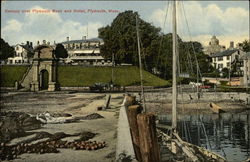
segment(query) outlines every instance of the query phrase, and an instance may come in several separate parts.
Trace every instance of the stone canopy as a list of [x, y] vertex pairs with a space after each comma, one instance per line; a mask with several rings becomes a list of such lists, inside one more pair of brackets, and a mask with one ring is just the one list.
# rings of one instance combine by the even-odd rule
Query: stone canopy
[[39, 46], [38, 46], [34, 49], [35, 53], [34, 58], [33, 56], [34, 61], [36, 59], [52, 59], [52, 60], [56, 58], [54, 52], [54, 48], [52, 46], [48, 45], [41, 45]]

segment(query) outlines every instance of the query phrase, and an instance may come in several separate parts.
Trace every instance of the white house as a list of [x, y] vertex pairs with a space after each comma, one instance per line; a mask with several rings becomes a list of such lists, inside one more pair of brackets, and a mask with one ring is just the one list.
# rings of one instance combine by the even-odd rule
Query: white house
[[68, 58], [66, 59], [66, 63], [77, 64], [85, 65], [102, 66], [107, 65], [111, 65], [111, 64], [110, 60], [105, 60], [103, 56], [101, 56], [100, 50], [100, 46], [104, 44], [103, 40], [99, 38], [86, 39], [86, 37], [82, 37], [84, 38], [80, 40], [69, 40], [69, 37], [67, 37], [67, 41], [63, 42], [62, 43], [65, 48], [68, 52]]
[[32, 52], [33, 51], [32, 42], [27, 41], [27, 44], [23, 45], [25, 44], [18, 44], [14, 46], [14, 52], [15, 50], [14, 57], [12, 57], [8, 58], [7, 63], [8, 64], [29, 64], [28, 52]]
[[232, 63], [234, 63], [238, 61], [239, 61], [240, 58], [246, 53], [241, 50], [237, 49], [229, 49], [225, 50], [226, 51], [216, 53], [211, 56], [212, 60], [212, 64], [215, 68], [220, 70], [220, 71], [224, 68], [226, 68], [231, 69]]

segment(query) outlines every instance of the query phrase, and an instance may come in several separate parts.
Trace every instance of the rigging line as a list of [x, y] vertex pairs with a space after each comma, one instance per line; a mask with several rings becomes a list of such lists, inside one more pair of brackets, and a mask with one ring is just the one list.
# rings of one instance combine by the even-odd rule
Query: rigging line
[[209, 150], [212, 150], [211, 144], [207, 135], [204, 124], [203, 122], [200, 122], [202, 127], [203, 132], [205, 135], [205, 137], [209, 147]]
[[[160, 41], [160, 46], [158, 51], [157, 64], [156, 64], [158, 68], [159, 62], [161, 49], [164, 36], [164, 32], [163, 34]], [[168, 13], [169, 5], [170, 4], [168, 0], [167, 5], [164, 21], [163, 26], [162, 30], [163, 28], [163, 32], [164, 30], [167, 18]]]
[[[192, 39], [191, 38], [191, 34], [188, 23], [185, 12], [185, 7], [184, 9], [183, 1], [181, 4], [183, 12], [182, 12], [184, 16], [188, 31], [190, 42], [192, 46], [191, 46], [193, 50], [195, 58], [197, 69], [197, 73], [200, 71], [199, 68], [198, 60], [196, 55], [197, 55], [195, 51], [194, 45]], [[197, 79], [198, 82], [198, 77], [200, 76], [196, 75]], [[197, 92], [198, 90], [198, 85], [196, 85], [197, 87]], [[201, 77], [202, 79], [202, 76]]]
[[[187, 51], [187, 55], [185, 56], [187, 56], [187, 60], [189, 67], [188, 69], [188, 67], [186, 61], [184, 64], [186, 65], [184, 65], [186, 68], [186, 72], [190, 74], [193, 73], [193, 65], [191, 59], [189, 48], [186, 47], [189, 46], [185, 43], [183, 43], [182, 46], [184, 47], [184, 51], [186, 51]], [[179, 13], [182, 13], [181, 7], [179, 7]], [[181, 19], [181, 14], [179, 14], [178, 19], [182, 20]], [[181, 70], [182, 71], [181, 73], [185, 72], [183, 71], [185, 70]], [[180, 55], [179, 57], [179, 63], [180, 61]], [[191, 73], [189, 70], [190, 67], [191, 71]], [[182, 68], [182, 66], [178, 66], [181, 68]], [[182, 26], [182, 24], [178, 25], [181, 26]], [[180, 23], [183, 21], [179, 21]], [[180, 34], [181, 36], [181, 32], [179, 32]], [[184, 55], [184, 52], [183, 53], [182, 55]], [[180, 2], [179, 5], [181, 5]]]
[[[145, 54], [145, 48], [142, 49], [142, 55], [144, 60], [145, 70], [147, 71], [148, 70], [147, 67], [146, 59]], [[139, 37], [140, 41], [141, 48], [142, 47], [143, 47], [142, 40], [141, 42], [141, 37]]]
[[145, 98], [144, 93], [143, 82], [142, 67], [141, 58], [140, 49], [140, 45], [139, 30], [138, 17], [136, 14], [136, 26], [137, 38], [138, 50], [139, 60], [140, 74], [141, 90], [142, 101], [143, 107], [143, 111], [146, 112]]
[[[191, 142], [192, 144], [192, 141], [189, 129], [188, 130], [188, 125], [184, 119], [183, 123], [184, 127], [185, 138], [187, 142]], [[184, 103], [183, 88], [181, 81], [179, 83], [179, 89], [178, 87], [180, 94], [181, 92], [181, 99], [182, 97], [181, 102], [183, 115], [184, 113]], [[180, 64], [180, 53], [177, 58], [177, 66], [178, 76], [180, 76], [180, 75], [183, 71], [182, 72], [182, 68]], [[180, 43], [177, 44], [179, 50], [180, 47]], [[180, 15], [178, 15], [177, 18], [178, 19], [180, 20]], [[180, 24], [177, 26], [181, 26]], [[176, 21], [179, 22], [181, 21]], [[178, 42], [178, 37], [177, 40]], [[179, 9], [180, 11], [180, 8]]]
[[[188, 29], [189, 37], [191, 42], [190, 42], [192, 46], [192, 50], [193, 49], [196, 62], [197, 66], [197, 72], [200, 72], [201, 79], [202, 77], [199, 67], [198, 61], [194, 47], [194, 45], [191, 39], [191, 34], [189, 28], [188, 22], [186, 17], [185, 10], [183, 3], [182, 1], [181, 5], [183, 10], [183, 16], [184, 14], [186, 24]], [[200, 124], [201, 123], [203, 129], [202, 129], [205, 135], [206, 139], [208, 142], [210, 149], [211, 151], [211, 145], [206, 132], [205, 127], [203, 122], [201, 120]], [[198, 107], [199, 109], [198, 104], [196, 101], [197, 110], [197, 114], [199, 117], [200, 119], [200, 115], [198, 115]], [[198, 79], [198, 74], [197, 77]], [[197, 84], [196, 86], [198, 86]]]
[[197, 64], [197, 69], [200, 74], [201, 78], [202, 78], [202, 77], [199, 65], [198, 63], [197, 54], [196, 54], [193, 42], [191, 38], [191, 34], [188, 22], [186, 16], [185, 8], [183, 4], [183, 2], [180, 4], [182, 4], [181, 7], [182, 5], [185, 20], [187, 27], [189, 35], [189, 38], [191, 42], [192, 48], [194, 52], [195, 60]]

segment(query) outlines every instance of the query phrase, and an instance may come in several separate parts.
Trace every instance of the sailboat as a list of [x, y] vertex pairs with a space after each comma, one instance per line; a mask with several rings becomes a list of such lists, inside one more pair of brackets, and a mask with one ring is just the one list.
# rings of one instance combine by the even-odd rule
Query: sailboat
[[173, 10], [172, 17], [173, 15], [172, 22], [172, 30], [173, 28], [172, 35], [173, 44], [172, 49], [173, 54], [172, 73], [173, 73], [172, 78], [172, 124], [171, 129], [170, 136], [167, 135], [162, 132], [158, 132], [165, 137], [162, 137], [169, 140], [171, 144], [168, 148], [173, 152], [171, 153], [177, 153], [177, 147], [182, 150], [185, 155], [192, 161], [201, 161], [200, 156], [196, 155], [199, 154], [206, 158], [204, 159], [206, 160], [211, 159], [218, 161], [226, 161], [223, 157], [207, 150], [201, 147], [183, 141], [179, 136], [177, 132], [177, 80], [177, 58], [179, 57], [178, 44], [177, 32], [176, 11], [176, 0], [172, 1], [173, 6]]

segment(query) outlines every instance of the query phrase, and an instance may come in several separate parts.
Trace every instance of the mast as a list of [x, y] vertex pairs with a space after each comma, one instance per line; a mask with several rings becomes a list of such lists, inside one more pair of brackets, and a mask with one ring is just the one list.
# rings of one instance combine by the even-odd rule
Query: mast
[[112, 74], [111, 83], [114, 84], [114, 53], [112, 53]]
[[140, 49], [140, 44], [139, 31], [138, 22], [138, 18], [136, 14], [136, 24], [137, 38], [138, 48], [139, 62], [140, 74], [141, 90], [141, 96], [143, 107], [143, 111], [146, 112], [146, 107], [145, 102], [144, 98], [145, 100], [144, 96], [143, 83], [142, 68], [141, 58]]
[[176, 111], [177, 103], [177, 74], [176, 76], [177, 70], [177, 59], [178, 55], [177, 44], [177, 31], [176, 14], [176, 1], [174, 0], [173, 3], [173, 16], [172, 20], [173, 24], [172, 28], [173, 32], [172, 31], [173, 47], [173, 57], [172, 78], [173, 82], [172, 83], [172, 129], [175, 133], [176, 132], [177, 124], [177, 109]]

